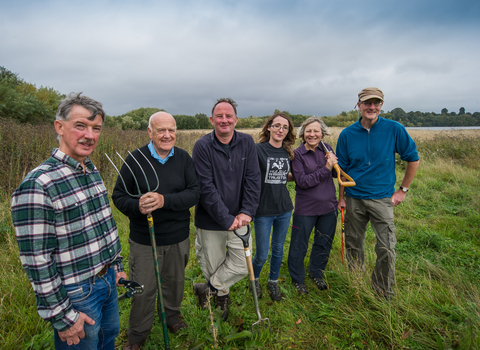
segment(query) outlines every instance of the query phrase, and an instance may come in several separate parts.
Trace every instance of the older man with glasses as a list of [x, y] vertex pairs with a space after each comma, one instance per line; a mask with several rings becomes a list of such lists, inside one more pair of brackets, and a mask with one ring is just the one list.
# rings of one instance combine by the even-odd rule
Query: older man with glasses
[[[357, 186], [344, 188], [340, 186], [338, 208], [344, 207], [346, 211], [345, 222], [345, 242], [348, 262], [351, 269], [358, 268], [364, 270], [365, 255], [364, 246], [367, 225], [369, 220], [377, 240], [375, 250], [377, 256], [376, 263], [372, 276], [372, 288], [381, 296], [388, 300], [394, 295], [392, 288], [394, 283], [396, 254], [394, 249], [396, 242], [395, 229], [393, 217], [393, 207], [402, 203], [419, 166], [419, 158], [415, 143], [407, 132], [404, 126], [397, 122], [379, 117], [384, 101], [384, 93], [376, 87], [369, 87], [362, 90], [358, 95], [359, 99], [357, 105], [361, 115], [359, 120], [342, 131], [337, 142], [336, 153], [340, 167], [355, 180]], [[395, 153], [399, 153], [401, 160], [408, 162], [404, 177], [399, 188], [395, 189], [396, 180], [395, 167]]]

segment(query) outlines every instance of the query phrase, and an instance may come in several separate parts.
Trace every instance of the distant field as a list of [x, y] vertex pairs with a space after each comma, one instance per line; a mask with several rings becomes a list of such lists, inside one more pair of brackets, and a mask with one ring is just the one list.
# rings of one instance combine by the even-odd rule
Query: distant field
[[[413, 129], [407, 131], [414, 140], [429, 140], [434, 138], [439, 135], [450, 136], [462, 136], [473, 137], [480, 134], [480, 129], [449, 130], [424, 130]], [[340, 133], [344, 128], [342, 127], [332, 127], [328, 129], [331, 131], [332, 135], [325, 137], [325, 140], [330, 143], [336, 144], [336, 140], [337, 140]], [[182, 135], [189, 135], [193, 134], [204, 135], [212, 131], [212, 129], [201, 129], [197, 130], [179, 130], [178, 132], [179, 138]], [[261, 128], [253, 128], [251, 129], [236, 129], [238, 131], [252, 135], [255, 141], [257, 141]], [[298, 128], [295, 129], [298, 135]]]

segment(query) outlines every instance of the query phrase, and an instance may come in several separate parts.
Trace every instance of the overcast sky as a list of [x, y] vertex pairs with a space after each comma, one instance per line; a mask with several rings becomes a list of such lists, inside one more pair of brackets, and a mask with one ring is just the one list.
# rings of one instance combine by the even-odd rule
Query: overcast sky
[[271, 115], [275, 109], [286, 110], [293, 114], [334, 115], [354, 108], [359, 90], [368, 86], [378, 86], [385, 94], [384, 111], [400, 107], [407, 111], [439, 112], [443, 108], [457, 112], [461, 106], [471, 112], [480, 111], [480, 0], [474, 0], [397, 0], [365, 1], [351, 0], [260, 0], [124, 1], [120, 0], [70, 1], [12, 1], [0, 0], [0, 64], [36, 86], [47, 86], [65, 94], [79, 91], [102, 102], [108, 115], [119, 115], [140, 107], [159, 107], [173, 114], [209, 113], [217, 98], [230, 97], [237, 101], [239, 117]]

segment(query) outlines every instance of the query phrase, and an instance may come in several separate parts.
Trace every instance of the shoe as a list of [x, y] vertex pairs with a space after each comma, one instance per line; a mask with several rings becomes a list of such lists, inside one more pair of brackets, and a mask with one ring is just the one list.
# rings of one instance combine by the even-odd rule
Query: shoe
[[127, 342], [124, 347], [123, 350], [140, 350], [141, 348], [141, 344], [131, 344], [131, 343], [127, 341]]
[[281, 300], [282, 296], [279, 289], [279, 284], [277, 280], [277, 282], [269, 281], [267, 285], [267, 288], [270, 294], [271, 299], [278, 302]]
[[297, 283], [295, 282], [293, 283], [299, 294], [300, 295], [304, 294], [308, 294], [308, 292], [306, 288], [305, 284], [301, 283]]
[[208, 283], [194, 283], [193, 286], [193, 291], [197, 299], [200, 309], [205, 309], [211, 297], [217, 294], [217, 291], [213, 292], [208, 285]]
[[168, 330], [172, 333], [175, 333], [184, 328], [188, 328], [188, 326], [186, 322], [182, 320], [181, 320], [175, 324], [171, 326], [167, 325]]
[[223, 321], [226, 321], [228, 317], [228, 309], [230, 301], [230, 297], [229, 294], [227, 294], [225, 295], [216, 297], [217, 301], [217, 307], [221, 307], [219, 308], [223, 311], [222, 316]]
[[[262, 298], [262, 292], [260, 284], [258, 279], [255, 279], [254, 282], [255, 282], [255, 286], [257, 297], [258, 298]], [[251, 287], [251, 285], [249, 285], [249, 289], [253, 294]]]
[[328, 287], [324, 280], [322, 278], [316, 277], [311, 277], [312, 280], [318, 288], [322, 291], [328, 289]]

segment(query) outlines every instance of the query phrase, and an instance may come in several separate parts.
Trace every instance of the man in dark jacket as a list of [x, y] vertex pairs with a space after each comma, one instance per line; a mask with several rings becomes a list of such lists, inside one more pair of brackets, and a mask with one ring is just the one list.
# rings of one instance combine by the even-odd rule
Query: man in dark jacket
[[193, 289], [201, 308], [205, 307], [210, 296], [217, 296], [217, 304], [223, 311], [222, 317], [225, 321], [228, 316], [229, 288], [248, 274], [242, 241], [232, 232], [235, 228], [240, 234], [244, 234], [254, 215], [258, 206], [261, 189], [260, 172], [254, 141], [251, 136], [234, 130], [237, 121], [236, 102], [228, 98], [222, 98], [217, 101], [212, 110], [211, 122], [214, 127], [214, 131], [198, 140], [194, 145], [192, 156], [201, 189], [201, 196], [195, 212], [196, 238], [196, 251], [197, 259], [207, 282], [194, 284]]
[[[197, 203], [200, 195], [200, 189], [191, 157], [187, 152], [174, 146], [176, 139], [176, 124], [174, 118], [166, 112], [157, 112], [150, 117], [148, 131], [151, 142], [132, 153], [140, 166], [129, 156], [126, 160], [138, 182], [142, 195], [139, 199], [128, 194], [138, 194], [134, 177], [125, 164], [120, 171], [125, 185], [119, 176], [112, 197], [115, 205], [119, 210], [130, 218], [130, 254], [129, 258], [130, 278], [144, 286], [144, 293], [133, 295], [129, 320], [128, 341], [123, 350], [138, 350], [149, 334], [154, 320], [157, 289], [148, 224], [146, 215], [151, 213], [153, 217], [159, 265], [162, 281], [162, 290], [168, 330], [174, 333], [188, 325], [181, 318], [180, 309], [184, 288], [185, 268], [188, 262], [190, 245], [189, 238], [190, 208]], [[146, 174], [150, 187], [149, 191], [142, 169]], [[158, 177], [155, 176], [152, 165]], [[159, 189], [154, 190], [157, 184]]]

